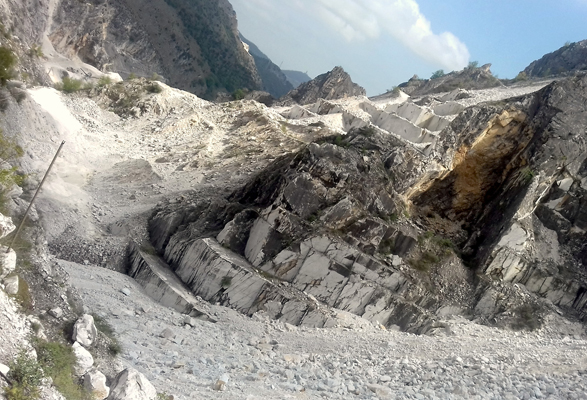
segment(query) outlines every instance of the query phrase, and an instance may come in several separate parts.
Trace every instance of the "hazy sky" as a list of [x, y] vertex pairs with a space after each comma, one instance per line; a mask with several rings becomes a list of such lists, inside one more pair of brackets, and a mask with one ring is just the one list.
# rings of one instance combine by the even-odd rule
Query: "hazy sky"
[[573, 42], [587, 39], [587, 0], [351, 0], [229, 0], [237, 13], [241, 33], [253, 42], [281, 68], [303, 71], [314, 77], [339, 65], [349, 72], [354, 81], [366, 88], [369, 95], [379, 94], [416, 74], [428, 79], [435, 70], [442, 69], [446, 72], [461, 69], [470, 61], [492, 64], [492, 72], [502, 78], [513, 78], [532, 61], [563, 46], [567, 41]]

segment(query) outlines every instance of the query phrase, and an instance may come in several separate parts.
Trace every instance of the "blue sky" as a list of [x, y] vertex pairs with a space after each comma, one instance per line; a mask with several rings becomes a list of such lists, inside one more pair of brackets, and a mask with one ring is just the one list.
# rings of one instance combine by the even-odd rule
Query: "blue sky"
[[339, 65], [349, 72], [354, 81], [366, 88], [369, 95], [376, 95], [408, 79], [415, 74], [427, 79], [435, 70], [442, 69], [446, 72], [462, 68], [470, 61], [492, 64], [492, 72], [502, 78], [513, 78], [532, 61], [563, 46], [568, 41], [574, 42], [587, 39], [587, 0], [375, 0], [229, 0], [237, 13], [240, 32], [283, 68], [303, 71], [314, 77]]

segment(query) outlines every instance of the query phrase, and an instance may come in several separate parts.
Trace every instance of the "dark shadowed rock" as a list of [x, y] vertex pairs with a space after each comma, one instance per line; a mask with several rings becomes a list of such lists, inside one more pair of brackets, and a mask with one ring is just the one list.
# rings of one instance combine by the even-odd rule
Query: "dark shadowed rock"
[[314, 103], [319, 99], [332, 100], [355, 96], [366, 95], [366, 90], [351, 81], [351, 77], [344, 71], [342, 67], [335, 67], [332, 71], [321, 75], [310, 81], [302, 84], [280, 100], [284, 103], [288, 103], [295, 102], [302, 105]]
[[478, 68], [474, 67], [468, 67], [461, 71], [455, 71], [434, 79], [420, 79], [415, 76], [407, 82], [400, 84], [399, 87], [403, 92], [413, 96], [420, 96], [437, 93], [448, 92], [457, 89], [481, 89], [501, 86], [502, 84], [497, 78], [493, 76], [490, 70], [491, 64], [487, 64]]
[[571, 72], [587, 70], [587, 40], [568, 44], [553, 52], [545, 55], [538, 60], [534, 61], [527, 67], [523, 71], [528, 77], [532, 78], [564, 75]]

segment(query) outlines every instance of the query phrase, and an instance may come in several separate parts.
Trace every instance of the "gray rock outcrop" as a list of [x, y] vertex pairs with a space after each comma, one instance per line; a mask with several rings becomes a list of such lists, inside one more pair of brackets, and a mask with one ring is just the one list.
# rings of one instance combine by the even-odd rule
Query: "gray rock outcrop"
[[400, 84], [399, 87], [402, 91], [412, 96], [420, 96], [437, 93], [448, 92], [458, 89], [482, 89], [501, 86], [503, 85], [490, 71], [491, 64], [487, 64], [480, 67], [468, 67], [461, 71], [455, 71], [434, 79], [421, 79], [414, 77], [407, 82]]
[[111, 384], [108, 400], [153, 400], [157, 397], [157, 392], [155, 388], [143, 374], [136, 370], [131, 368], [127, 368], [119, 373]]
[[[396, 326], [412, 332], [426, 332], [434, 326], [438, 317], [456, 313], [499, 325], [517, 328], [538, 325], [542, 314], [556, 306], [572, 315], [585, 313], [587, 281], [578, 267], [586, 261], [584, 186], [587, 181], [582, 119], [587, 78], [583, 76], [548, 86], [537, 93], [496, 105], [483, 105], [466, 109], [430, 143], [426, 153], [419, 151], [413, 140], [372, 128], [351, 129], [346, 137], [332, 137], [310, 145], [296, 154], [283, 156], [230, 196], [185, 208], [161, 205], [150, 222], [151, 241], [180, 279], [197, 295], [234, 308], [249, 315], [259, 311], [290, 323], [326, 326], [331, 322], [313, 311], [334, 308], [350, 312], [387, 327]], [[395, 110], [417, 122], [424, 116], [423, 107], [409, 104]], [[314, 111], [321, 112], [330, 105], [322, 102]], [[534, 316], [532, 323], [525, 320], [529, 309]], [[474, 279], [480, 273], [485, 279]]]
[[587, 40], [583, 40], [575, 43], [570, 43], [551, 53], [545, 55], [538, 60], [534, 61], [522, 71], [530, 78], [539, 78], [553, 76], [560, 76], [579, 71], [587, 70]]
[[303, 105], [314, 103], [319, 99], [332, 100], [356, 96], [364, 96], [366, 93], [365, 89], [354, 83], [349, 75], [342, 68], [337, 66], [330, 72], [323, 74], [308, 82], [302, 84], [279, 100], [283, 103], [289, 103], [294, 102]]

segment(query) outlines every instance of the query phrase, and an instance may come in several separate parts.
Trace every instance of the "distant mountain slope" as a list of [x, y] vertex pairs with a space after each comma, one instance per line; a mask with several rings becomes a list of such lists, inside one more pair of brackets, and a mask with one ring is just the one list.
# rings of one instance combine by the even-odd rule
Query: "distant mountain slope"
[[568, 44], [553, 52], [545, 55], [541, 58], [533, 62], [522, 71], [529, 77], [544, 77], [563, 74], [574, 71], [587, 70], [587, 40]]
[[122, 0], [114, 2], [105, 2], [101, 0], [91, 0], [84, 2], [76, 0], [62, 0], [54, 10], [53, 21], [49, 34], [54, 47], [61, 53], [71, 57], [76, 57], [103, 70], [108, 69], [127, 75], [131, 73], [146, 76], [156, 73], [163, 76], [170, 85], [189, 91], [206, 98], [214, 98], [216, 93], [244, 88], [253, 90], [261, 89], [262, 84], [253, 59], [245, 49], [239, 37], [235, 12], [227, 0], [138, 0]]
[[283, 70], [282, 72], [284, 73], [288, 80], [292, 85], [295, 89], [296, 88], [302, 84], [303, 84], [313, 79], [305, 73], [300, 71], [290, 70]]
[[301, 104], [310, 104], [315, 102], [319, 99], [331, 100], [362, 95], [366, 95], [365, 89], [353, 82], [349, 74], [345, 72], [342, 67], [337, 66], [330, 72], [320, 75], [314, 79], [301, 85], [286, 95], [282, 100], [283, 103], [294, 102]]
[[406, 82], [399, 85], [402, 91], [411, 96], [418, 96], [451, 91], [455, 89], [483, 89], [502, 85], [500, 81], [492, 75], [490, 70], [491, 64], [487, 64], [480, 67], [468, 67], [461, 71], [455, 71], [434, 79], [419, 79], [415, 77]]
[[249, 52], [253, 58], [263, 84], [263, 89], [271, 94], [273, 97], [278, 98], [282, 97], [294, 88], [280, 68], [269, 59], [255, 44], [248, 40], [241, 34], [240, 36], [241, 40], [249, 46]]

